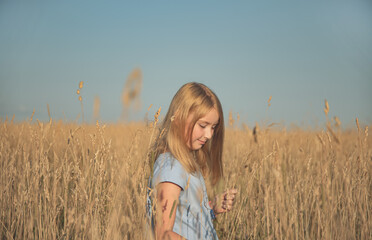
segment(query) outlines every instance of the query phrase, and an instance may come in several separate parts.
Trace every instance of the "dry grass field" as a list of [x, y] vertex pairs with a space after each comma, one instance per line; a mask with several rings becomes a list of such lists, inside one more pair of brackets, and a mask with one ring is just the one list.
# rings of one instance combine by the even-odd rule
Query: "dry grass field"
[[[147, 161], [148, 147], [154, 140], [154, 127], [143, 123], [132, 124], [82, 125], [51, 121], [44, 123], [32, 121], [17, 123], [1, 121], [0, 129], [0, 239], [144, 239], [145, 228], [145, 203], [149, 165]], [[320, 131], [290, 130], [261, 127], [255, 137], [250, 129], [227, 128], [224, 151], [224, 181], [217, 187], [210, 190], [211, 194], [234, 186], [240, 190], [234, 210], [218, 219], [214, 224], [221, 239], [372, 239], [372, 141], [368, 134], [368, 128], [360, 127], [350, 130], [341, 130], [333, 126]]]

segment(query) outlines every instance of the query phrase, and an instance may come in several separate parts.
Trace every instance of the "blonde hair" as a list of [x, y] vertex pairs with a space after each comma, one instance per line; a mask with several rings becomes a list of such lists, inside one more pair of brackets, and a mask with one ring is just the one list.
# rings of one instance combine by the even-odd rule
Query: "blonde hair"
[[[192, 82], [184, 85], [178, 90], [172, 100], [167, 113], [161, 125], [159, 135], [153, 149], [155, 154], [153, 159], [157, 159], [160, 154], [166, 152], [170, 152], [183, 166], [189, 173], [194, 173], [200, 170], [205, 177], [209, 177], [214, 186], [223, 175], [222, 159], [222, 155], [224, 135], [224, 120], [222, 108], [220, 101], [213, 91], [203, 84]], [[219, 121], [215, 128], [212, 138], [199, 150], [191, 151], [187, 145], [187, 141], [190, 141], [189, 147], [191, 144], [191, 138], [194, 126], [198, 120], [208, 114], [214, 107], [217, 111], [219, 116]], [[192, 113], [192, 118], [188, 126], [185, 122]]]

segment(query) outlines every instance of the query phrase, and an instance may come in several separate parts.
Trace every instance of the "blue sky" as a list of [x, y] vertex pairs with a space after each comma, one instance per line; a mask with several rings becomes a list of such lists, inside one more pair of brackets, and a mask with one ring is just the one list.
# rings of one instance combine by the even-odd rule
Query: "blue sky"
[[[19, 121], [29, 118], [35, 107], [35, 118], [48, 121], [47, 104], [49, 104], [53, 119], [75, 121], [82, 110], [76, 92], [80, 81], [84, 81], [82, 92], [85, 119], [92, 122], [93, 98], [98, 95], [101, 101], [100, 118], [102, 122], [117, 122], [122, 114], [121, 94], [127, 77], [134, 68], [141, 68], [143, 76], [140, 111], [130, 110], [129, 120], [143, 120], [151, 103], [150, 116], [161, 106], [164, 115], [173, 95], [184, 83], [192, 81], [204, 83], [216, 92], [222, 103], [226, 117], [230, 110], [250, 127], [255, 123], [274, 122], [286, 125], [317, 126], [324, 124], [324, 99], [328, 100], [330, 107], [329, 117], [338, 116], [345, 127], [352, 124], [357, 116], [363, 124], [372, 123], [372, 2], [358, 0], [350, 1], [124, 1], [0, 1], [0, 118], [13, 117]], [[272, 95], [271, 106], [267, 107], [267, 100]]]

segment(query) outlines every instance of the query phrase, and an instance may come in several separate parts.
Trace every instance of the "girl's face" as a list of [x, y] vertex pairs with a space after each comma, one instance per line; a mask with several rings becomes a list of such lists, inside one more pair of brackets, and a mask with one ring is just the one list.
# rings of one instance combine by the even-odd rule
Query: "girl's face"
[[[197, 150], [201, 148], [208, 140], [212, 138], [214, 131], [215, 128], [219, 121], [219, 115], [216, 109], [212, 107], [212, 110], [203, 117], [198, 120], [194, 126], [193, 129], [191, 140], [191, 147], [190, 145], [190, 141], [188, 140], [187, 142], [187, 146], [192, 150]], [[187, 120], [186, 125], [186, 129], [188, 129], [190, 122], [192, 118], [192, 114]]]

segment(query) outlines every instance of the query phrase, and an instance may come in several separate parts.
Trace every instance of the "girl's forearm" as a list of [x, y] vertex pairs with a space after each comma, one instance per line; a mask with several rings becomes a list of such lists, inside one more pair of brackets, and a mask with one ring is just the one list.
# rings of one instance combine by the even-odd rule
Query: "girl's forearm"
[[178, 234], [170, 230], [167, 231], [165, 231], [160, 238], [158, 237], [159, 240], [165, 239], [168, 240], [168, 239], [171, 240], [187, 240]]

